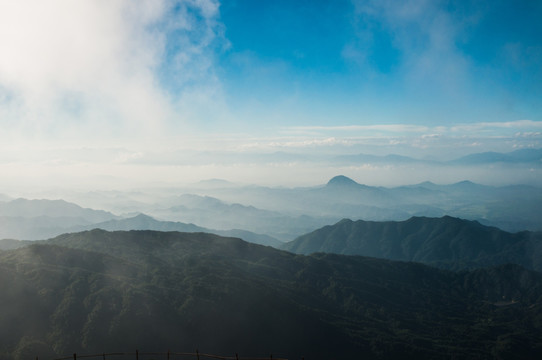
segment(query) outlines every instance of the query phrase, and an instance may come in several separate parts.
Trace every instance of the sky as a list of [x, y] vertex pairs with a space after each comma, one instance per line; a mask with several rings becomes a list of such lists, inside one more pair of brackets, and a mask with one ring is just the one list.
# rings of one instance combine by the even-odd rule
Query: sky
[[542, 1], [335, 0], [331, 1], [171, 0], [17, 0], [0, 0], [0, 185], [7, 191], [52, 187], [109, 188], [170, 185], [214, 178], [250, 183], [287, 186], [325, 183], [331, 176], [343, 173], [362, 183], [392, 185], [428, 180], [445, 183], [467, 179], [484, 183], [536, 183], [542, 176], [540, 168], [489, 169], [410, 168], [393, 164], [382, 166], [369, 163], [334, 165], [328, 160], [334, 156], [358, 154], [388, 155], [397, 154], [422, 159], [450, 160], [470, 153], [542, 149]]

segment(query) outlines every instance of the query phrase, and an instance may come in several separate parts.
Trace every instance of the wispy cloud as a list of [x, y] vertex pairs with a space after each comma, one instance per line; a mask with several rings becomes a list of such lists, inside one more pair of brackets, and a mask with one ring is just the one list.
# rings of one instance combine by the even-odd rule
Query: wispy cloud
[[445, 126], [440, 125], [436, 126], [426, 126], [407, 124], [386, 124], [364, 125], [340, 125], [324, 126], [320, 125], [314, 126], [299, 126], [283, 127], [280, 131], [291, 132], [318, 131], [322, 133], [347, 132], [358, 135], [367, 132], [375, 131], [392, 134], [397, 133], [407, 136], [411, 134], [426, 134], [423, 136], [434, 136], [440, 133], [466, 133], [474, 131], [485, 131], [489, 130], [502, 131], [502, 130], [516, 132], [522, 130], [534, 130], [542, 128], [542, 121], [524, 120], [516, 120], [518, 121], [500, 122], [489, 122], [467, 123]]
[[451, 132], [457, 132], [488, 131], [492, 130], [495, 131], [510, 130], [514, 132], [527, 129], [531, 129], [535, 130], [538, 129], [542, 129], [542, 121], [522, 120], [517, 121], [499, 122], [485, 122], [469, 124], [460, 124], [450, 127]]
[[421, 85], [424, 89], [435, 88], [446, 93], [451, 94], [463, 89], [469, 69], [469, 60], [458, 49], [456, 45], [466, 26], [466, 19], [459, 20], [452, 18], [451, 14], [442, 7], [439, 1], [412, 0], [399, 2], [386, 0], [382, 1], [369, 1], [353, 0], [359, 25], [358, 35], [366, 49], [363, 53], [364, 58], [368, 54], [374, 57], [373, 63], [386, 60], [384, 55], [378, 54], [382, 41], [378, 42], [375, 37], [377, 31], [390, 33], [390, 47], [395, 48], [397, 52], [398, 63], [394, 71], [402, 73], [403, 81], [413, 90]]
[[[286, 140], [273, 142], [284, 148], [300, 149], [308, 144], [313, 147], [343, 148], [337, 151], [350, 152], [358, 151], [373, 154], [386, 154], [395, 153], [413, 156], [428, 156], [419, 151], [426, 152], [431, 148], [431, 156], [444, 158], [479, 151], [493, 151], [508, 152], [518, 148], [534, 148], [542, 146], [542, 137], [541, 133], [542, 121], [524, 120], [505, 122], [488, 122], [453, 124], [449, 126], [423, 126], [407, 124], [372, 125], [319, 126], [298, 126], [281, 128], [281, 133], [290, 137], [290, 141]], [[261, 147], [268, 146], [271, 142], [259, 142]], [[327, 140], [333, 138], [333, 143]], [[449, 153], [452, 148], [454, 153]]]
[[[141, 0], [137, 1], [67, 1], [63, 0], [43, 1], [22, 0], [14, 2], [0, 1], [0, 42], [4, 50], [0, 59], [0, 124], [5, 130], [2, 135], [17, 133], [37, 137], [64, 139], [71, 136], [78, 136], [80, 141], [90, 138], [116, 137], [158, 133], [169, 122], [183, 120], [183, 114], [175, 112], [179, 99], [188, 85], [196, 80], [202, 84], [213, 83], [211, 46], [221, 30], [217, 24], [218, 3], [210, 0], [192, 1]], [[172, 79], [177, 83], [173, 86], [164, 82]], [[167, 76], [162, 72], [168, 70]]]
[[333, 126], [296, 126], [283, 128], [282, 130], [286, 132], [290, 131], [295, 132], [317, 131], [332, 132], [361, 132], [378, 131], [390, 133], [414, 133], [425, 132], [430, 129], [426, 126], [422, 126], [407, 124], [393, 124], [385, 125], [387, 124], [378, 125], [355, 125]]

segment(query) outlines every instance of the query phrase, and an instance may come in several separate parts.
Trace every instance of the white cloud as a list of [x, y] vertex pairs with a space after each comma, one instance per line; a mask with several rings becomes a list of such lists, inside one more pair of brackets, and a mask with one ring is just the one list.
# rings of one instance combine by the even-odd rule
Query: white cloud
[[[159, 134], [170, 121], [182, 121], [183, 114], [175, 114], [176, 104], [189, 78], [214, 79], [212, 72], [212, 42], [219, 32], [217, 23], [218, 5], [216, 1], [206, 0], [167, 1], [163, 0], [118, 0], [114, 1], [84, 0], [75, 1], [63, 0], [39, 1], [22, 0], [18, 1], [0, 1], [0, 42], [2, 49], [0, 60], [0, 125], [3, 130], [1, 136], [7, 137], [17, 134], [28, 138], [44, 138], [63, 139], [74, 136], [81, 141], [95, 138]], [[164, 84], [162, 71], [166, 65], [171, 73], [167, 76], [179, 81], [174, 96]], [[180, 41], [172, 45], [170, 36]], [[175, 63], [167, 64], [169, 57], [175, 59]]]
[[[344, 152], [359, 152], [384, 155], [392, 153], [418, 157], [426, 157], [429, 153], [432, 158], [447, 159], [467, 154], [476, 151], [490, 151], [509, 152], [518, 147], [540, 147], [542, 143], [541, 131], [542, 121], [524, 120], [519, 121], [466, 123], [447, 126], [424, 126], [405, 124], [314, 126], [302, 126], [281, 128], [281, 133], [290, 135], [290, 140], [283, 138], [280, 143], [283, 147], [302, 148], [301, 144], [309, 144], [313, 147], [328, 148]], [[334, 139], [333, 143], [325, 143], [325, 139]]]
[[542, 129], [542, 121], [524, 120], [516, 120], [518, 121], [498, 122], [484, 122], [468, 124], [459, 124], [451, 127], [448, 129], [452, 132], [464, 133], [475, 132], [493, 132], [496, 134], [506, 134], [508, 135], [516, 133], [519, 130], [532, 129], [530, 130]]
[[406, 136], [420, 134], [425, 138], [436, 137], [443, 133], [452, 134], [461, 134], [468, 135], [478, 131], [482, 132], [492, 130], [496, 132], [504, 132], [507, 134], [513, 134], [519, 130], [523, 131], [541, 129], [542, 127], [542, 121], [524, 120], [516, 120], [518, 121], [498, 122], [488, 122], [466, 123], [448, 126], [439, 125], [437, 126], [427, 126], [408, 124], [385, 124], [363, 125], [342, 125], [322, 126], [318, 125], [312, 126], [295, 126], [282, 128], [281, 131], [285, 133], [300, 133], [314, 131], [325, 134], [340, 132], [347, 132], [352, 136], [357, 136], [365, 134], [370, 135], [379, 132], [385, 134], [396, 134], [402, 136]]
[[[356, 14], [355, 21], [359, 23], [358, 45], [349, 44], [345, 50], [347, 55], [361, 52], [363, 59], [375, 55], [371, 62], [364, 60], [364, 70], [377, 63], [390, 60], [378, 53], [380, 44], [375, 38], [376, 33], [382, 32], [390, 36], [390, 45], [397, 52], [396, 61], [391, 70], [395, 81], [395, 86], [402, 89], [408, 99], [417, 103], [426, 99], [438, 100], [444, 103], [460, 105], [469, 101], [468, 95], [473, 85], [470, 81], [472, 69], [470, 61], [457, 46], [467, 30], [472, 18], [456, 18], [440, 1], [418, 0], [397, 1], [389, 0], [352, 0]], [[373, 66], [371, 72], [378, 72], [378, 68]], [[434, 102], [426, 105], [433, 106]]]
[[379, 125], [375, 124], [376, 125], [355, 125], [333, 126], [296, 126], [283, 128], [283, 132], [298, 132], [296, 133], [312, 131], [333, 132], [353, 132], [360, 133], [367, 132], [367, 133], [376, 131], [390, 133], [419, 133], [428, 131], [428, 126], [423, 126], [407, 124], [383, 124]]

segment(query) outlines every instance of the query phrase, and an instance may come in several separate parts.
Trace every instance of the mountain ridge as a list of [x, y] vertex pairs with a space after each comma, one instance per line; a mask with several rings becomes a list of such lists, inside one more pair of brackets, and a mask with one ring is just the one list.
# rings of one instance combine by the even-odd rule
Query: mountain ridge
[[334, 157], [335, 161], [347, 163], [412, 163], [450, 165], [476, 165], [502, 163], [527, 163], [540, 164], [542, 157], [542, 148], [534, 149], [519, 149], [509, 152], [499, 152], [493, 151], [472, 153], [449, 160], [423, 159], [396, 154], [380, 155], [373, 155], [365, 153], [361, 153], [352, 155], [343, 155]]
[[121, 349], [143, 348], [147, 351], [163, 351], [174, 346], [184, 349], [200, 348], [210, 353], [225, 354], [244, 353], [315, 359], [363, 357], [376, 359], [405, 358], [435, 359], [456, 356], [467, 359], [500, 357], [513, 358], [535, 358], [541, 355], [542, 308], [536, 305], [542, 296], [542, 275], [512, 264], [469, 272], [451, 272], [413, 263], [323, 253], [303, 256], [212, 234], [167, 232], [140, 230], [109, 232], [97, 229], [80, 233], [66, 234], [50, 240], [15, 250], [0, 252], [0, 279], [4, 285], [0, 300], [0, 334], [3, 341], [0, 357], [7, 360], [23, 358], [52, 358], [67, 354], [101, 353]]
[[344, 219], [333, 225], [329, 225], [302, 236], [286, 244], [282, 248], [296, 253], [305, 254], [320, 252], [378, 257], [392, 260], [413, 261], [454, 269], [481, 267], [508, 263], [515, 263], [534, 270], [542, 271], [542, 261], [538, 260], [542, 257], [542, 232], [526, 232], [510, 233], [497, 228], [483, 225], [477, 221], [466, 220], [444, 215], [440, 218], [422, 217], [413, 217], [404, 221], [396, 221], [380, 222]]
[[103, 210], [96, 210], [82, 207], [76, 204], [60, 199], [53, 200], [45, 199], [32, 199], [18, 198], [13, 200], [2, 202], [0, 200], [0, 216], [23, 217], [37, 217], [41, 216], [58, 217], [79, 217], [84, 219], [89, 222], [103, 221], [119, 217]]
[[221, 230], [210, 229], [189, 223], [165, 221], [157, 220], [146, 214], [141, 213], [133, 217], [124, 219], [116, 219], [83, 227], [73, 228], [71, 232], [78, 232], [84, 230], [89, 230], [97, 228], [109, 231], [147, 230], [164, 231], [195, 232], [202, 232], [226, 236], [239, 237], [248, 242], [254, 243], [267, 246], [279, 247], [284, 243], [268, 235], [258, 234], [248, 231], [239, 229]]

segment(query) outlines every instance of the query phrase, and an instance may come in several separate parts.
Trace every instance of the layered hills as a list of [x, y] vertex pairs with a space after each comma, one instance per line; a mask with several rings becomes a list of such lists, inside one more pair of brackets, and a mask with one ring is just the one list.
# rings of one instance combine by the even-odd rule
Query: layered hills
[[302, 254], [308, 254], [320, 252], [353, 255], [361, 255], [395, 260], [419, 262], [451, 269], [467, 269], [511, 263], [518, 264], [530, 269], [542, 271], [542, 232], [528, 232], [510, 233], [494, 227], [484, 226], [478, 222], [445, 216], [440, 218], [413, 217], [405, 221], [393, 221], [379, 222], [358, 220], [354, 221], [345, 219], [333, 225], [329, 225], [299, 237], [293, 241], [283, 245], [283, 249]]
[[82, 222], [91, 223], [104, 221], [117, 217], [107, 211], [83, 208], [75, 204], [62, 200], [56, 200], [36, 199], [32, 200], [19, 198], [14, 200], [4, 202], [0, 201], [0, 216], [21, 217], [42, 217], [46, 216], [51, 217], [71, 218], [78, 219]]
[[237, 227], [258, 233], [268, 234], [283, 241], [290, 241], [305, 233], [345, 218], [375, 221], [397, 221], [406, 220], [413, 216], [439, 217], [446, 215], [478, 221], [484, 225], [495, 226], [507, 231], [542, 231], [542, 188], [525, 185], [503, 186], [488, 186], [466, 181], [443, 185], [426, 182], [405, 186], [391, 187], [371, 186], [359, 183], [346, 176], [340, 175], [330, 179], [326, 184], [307, 188], [271, 188], [255, 186], [244, 186], [220, 188], [190, 189], [189, 191], [200, 194], [191, 198], [184, 196], [177, 200], [185, 206], [180, 208], [175, 206], [155, 212], [150, 208], [147, 214], [165, 219], [177, 216], [199, 225], [211, 228], [223, 228], [224, 221]]
[[104, 222], [71, 229], [71, 232], [76, 232], [84, 230], [101, 229], [111, 231], [144, 230], [167, 231], [192, 232], [203, 232], [226, 236], [241, 238], [245, 241], [262, 245], [277, 247], [282, 246], [282, 242], [268, 235], [258, 234], [248, 231], [239, 229], [223, 230], [208, 229], [191, 223], [176, 222], [170, 221], [160, 221], [144, 214], [139, 214], [133, 217], [122, 219], [115, 219]]
[[[283, 243], [268, 235], [258, 234], [242, 229], [217, 230], [177, 221], [163, 221], [157, 220], [150, 216], [143, 214], [122, 218], [106, 211], [83, 208], [76, 204], [60, 200], [30, 200], [21, 198], [3, 203], [0, 201], [0, 249], [21, 245], [20, 243], [3, 241], [1, 239], [38, 240], [44, 240], [64, 233], [77, 232], [98, 228], [111, 231], [120, 230], [147, 230], [193, 232], [205, 232], [228, 236], [240, 237], [247, 241], [265, 245], [278, 247]], [[215, 199], [215, 204], [221, 203]]]
[[4, 288], [0, 295], [0, 357], [4, 359], [49, 358], [62, 355], [124, 351], [192, 351], [196, 349], [214, 354], [286, 357], [292, 359], [367, 358], [384, 359], [396, 358], [443, 359], [537, 358], [542, 355], [542, 275], [513, 264], [457, 273], [413, 263], [331, 254], [299, 255], [211, 234], [145, 231], [115, 231], [93, 230], [64, 235], [14, 250], [0, 252], [0, 280]]
[[[61, 200], [31, 200], [21, 199], [0, 201], [0, 239], [5, 238], [32, 240], [42, 240], [68, 232], [78, 232], [96, 227], [111, 230], [146, 229], [161, 230], [192, 231], [188, 228], [230, 236], [239, 236], [248, 241], [277, 246], [275, 239], [285, 242], [324, 226], [335, 223], [344, 218], [374, 221], [403, 221], [413, 216], [422, 217], [440, 217], [446, 215], [472, 220], [508, 231], [542, 231], [542, 189], [532, 186], [520, 185], [497, 187], [478, 184], [467, 181], [444, 185], [425, 182], [419, 184], [389, 188], [364, 185], [340, 174], [321, 186], [301, 188], [272, 188], [257, 186], [247, 186], [215, 181], [190, 188], [169, 189], [160, 191], [151, 189], [146, 192], [94, 192], [81, 195], [82, 204], [111, 211], [94, 210]], [[146, 214], [155, 220], [139, 218], [136, 214]], [[71, 194], [72, 202], [79, 197]]]
[[34, 200], [19, 198], [14, 200], [4, 201], [0, 201], [0, 239], [7, 238], [12, 238], [24, 240], [31, 240], [46, 239], [69, 231], [74, 228], [81, 227], [114, 219], [118, 219], [119, 217], [107, 211], [84, 208], [76, 204], [61, 200], [34, 199]]

